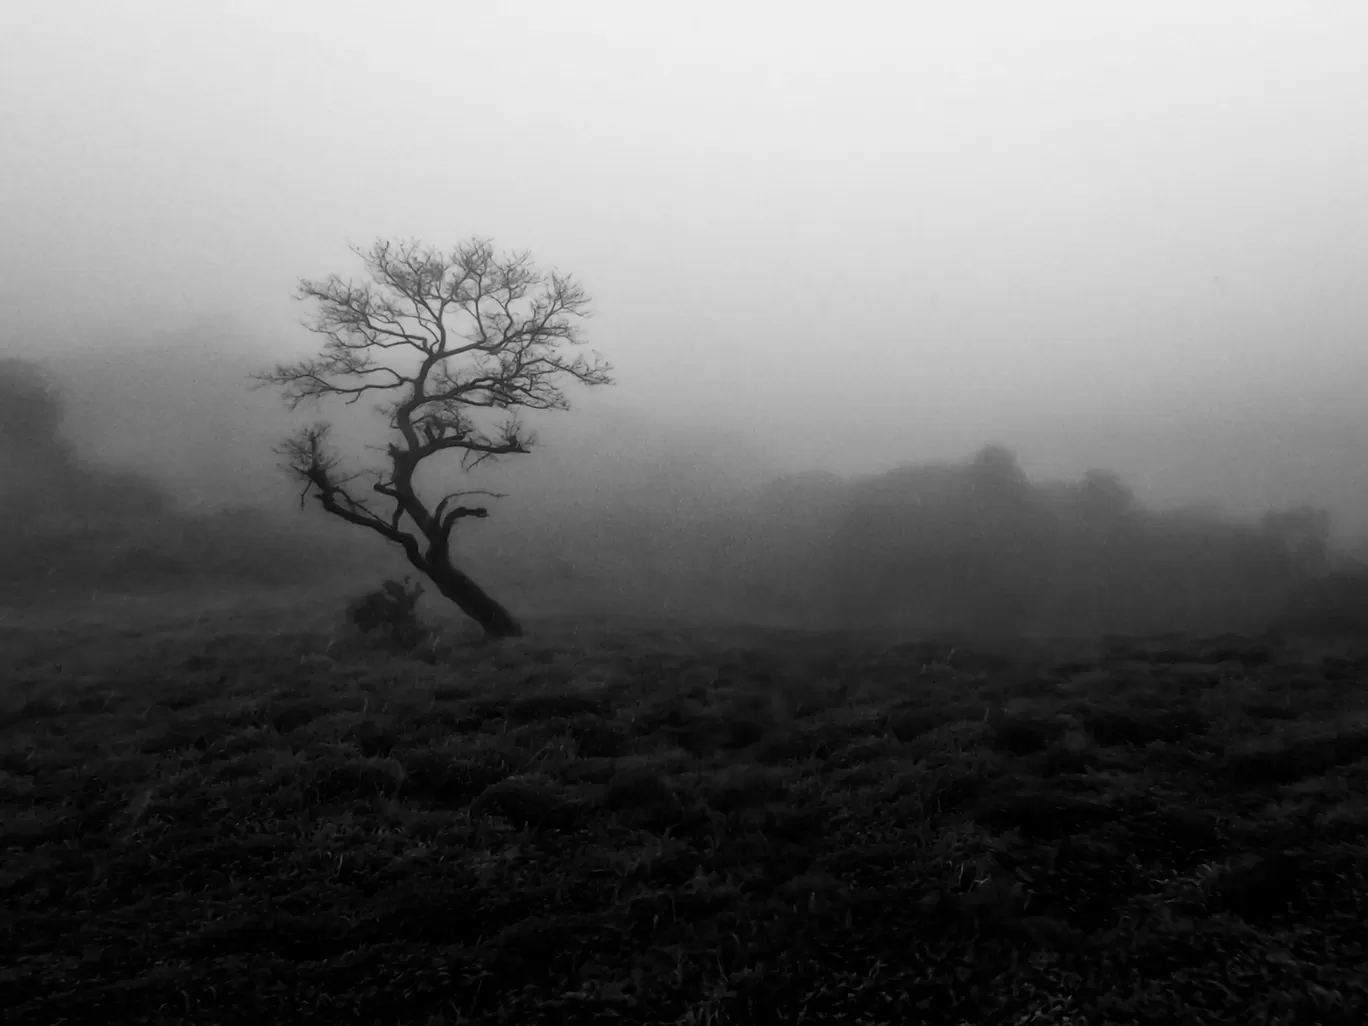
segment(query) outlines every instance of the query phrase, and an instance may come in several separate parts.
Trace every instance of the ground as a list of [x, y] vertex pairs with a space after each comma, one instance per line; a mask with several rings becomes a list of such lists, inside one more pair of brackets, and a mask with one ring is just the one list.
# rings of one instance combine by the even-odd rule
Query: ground
[[1368, 647], [1246, 638], [1012, 642], [583, 619], [532, 621], [527, 638], [487, 646], [454, 633], [415, 658], [374, 652], [336, 633], [337, 608], [304, 595], [206, 606], [186, 601], [8, 611], [0, 626], [0, 796], [0, 1001], [9, 1022], [570, 1023], [1356, 1023], [1368, 1022]]

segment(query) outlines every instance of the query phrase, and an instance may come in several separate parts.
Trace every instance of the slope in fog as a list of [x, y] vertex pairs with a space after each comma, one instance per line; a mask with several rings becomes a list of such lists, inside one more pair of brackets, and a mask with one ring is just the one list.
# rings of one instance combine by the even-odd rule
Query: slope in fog
[[[742, 437], [714, 428], [674, 424], [596, 397], [533, 421], [542, 441], [532, 454], [474, 470], [462, 485], [499, 491], [488, 520], [467, 522], [458, 533], [457, 555], [472, 573], [526, 613], [621, 611], [911, 629], [1050, 634], [1263, 629], [1291, 593], [1331, 565], [1331, 523], [1325, 512], [1294, 505], [1258, 518], [1148, 505], [1116, 474], [1097, 470], [1072, 479], [1033, 479], [1009, 448], [991, 446], [952, 461], [911, 463], [887, 472], [848, 476], [822, 471], [778, 474], [775, 462]], [[292, 423], [271, 390], [249, 391], [245, 377], [262, 359], [226, 332], [217, 343], [113, 347], [96, 357], [50, 363], [62, 390], [26, 393], [41, 415], [14, 419], [36, 427], [9, 447], [13, 466], [44, 467], [43, 503], [83, 524], [91, 524], [92, 506], [70, 501], [76, 491], [140, 488], [142, 541], [118, 566], [165, 564], [187, 529], [223, 532], [219, 566], [235, 552], [255, 565], [261, 552], [295, 550], [296, 575], [326, 577], [332, 570], [400, 576], [409, 570], [398, 551], [308, 505], [302, 513], [270, 450]], [[339, 441], [351, 459], [375, 459], [363, 446], [383, 440], [381, 419], [360, 405], [323, 408], [339, 421]], [[431, 473], [429, 488], [456, 483], [455, 461]], [[63, 424], [56, 396], [67, 395], [73, 415]], [[243, 550], [244, 537], [264, 539]]]
[[[98, 593], [155, 593], [184, 589], [201, 592], [255, 585], [291, 585], [353, 566], [368, 550], [364, 539], [350, 539], [347, 545], [328, 544], [335, 532], [267, 515], [259, 508], [230, 504], [187, 510], [176, 501], [183, 497], [164, 463], [109, 465], [73, 440], [66, 420], [65, 391], [59, 378], [37, 364], [0, 359], [0, 591], [6, 599], [27, 603], [51, 599], [65, 603]], [[162, 437], [175, 433], [174, 423], [162, 423]]]

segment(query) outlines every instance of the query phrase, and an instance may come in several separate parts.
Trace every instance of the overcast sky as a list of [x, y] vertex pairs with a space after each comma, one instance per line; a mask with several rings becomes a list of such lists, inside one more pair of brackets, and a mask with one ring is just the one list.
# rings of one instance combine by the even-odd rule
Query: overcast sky
[[1213, 0], [1170, 2], [835, 3], [447, 2], [8, 0], [0, 6], [0, 289], [6, 345], [22, 353], [222, 319], [282, 354], [307, 341], [290, 297], [296, 278], [357, 269], [346, 244], [404, 235], [447, 246], [476, 233], [579, 276], [596, 301], [589, 337], [616, 365], [621, 399], [683, 421], [696, 416], [750, 433], [789, 465], [869, 471], [1003, 440], [1043, 472], [1113, 465], [1144, 485], [1203, 487], [1239, 505], [1301, 494], [1362, 515], [1368, 431], [1368, 169], [1368, 3]]

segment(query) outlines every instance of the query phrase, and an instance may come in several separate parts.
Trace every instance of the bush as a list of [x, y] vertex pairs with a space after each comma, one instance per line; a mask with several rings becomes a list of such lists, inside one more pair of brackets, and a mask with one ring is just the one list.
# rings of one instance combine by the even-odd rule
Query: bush
[[348, 624], [374, 645], [393, 651], [410, 652], [432, 637], [432, 630], [424, 625], [417, 616], [416, 607], [424, 589], [419, 583], [410, 584], [406, 576], [403, 583], [387, 579], [381, 587], [355, 599], [348, 605], [345, 616]]

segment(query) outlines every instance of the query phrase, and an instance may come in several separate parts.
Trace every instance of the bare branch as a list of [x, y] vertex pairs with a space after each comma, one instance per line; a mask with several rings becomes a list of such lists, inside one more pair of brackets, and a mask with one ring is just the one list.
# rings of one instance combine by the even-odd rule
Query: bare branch
[[340, 460], [326, 445], [331, 426], [324, 421], [302, 429], [273, 451], [286, 458], [285, 470], [305, 482], [300, 503], [312, 492], [325, 510], [355, 524], [372, 529], [401, 544], [412, 540], [398, 530], [396, 525], [383, 519], [366, 504], [350, 493], [345, 485], [365, 474], [338, 475]]
[[[256, 387], [276, 385], [289, 408], [334, 397], [352, 405], [367, 393], [388, 393], [390, 399], [374, 408], [388, 419], [392, 439], [384, 449], [389, 471], [340, 474], [338, 458], [326, 447], [327, 424], [306, 428], [277, 451], [287, 458], [287, 467], [328, 512], [372, 530], [403, 546], [412, 564], [432, 575], [445, 565], [449, 587], [479, 590], [448, 564], [450, 533], [459, 519], [487, 517], [486, 507], [460, 505], [461, 497], [498, 494], [480, 490], [450, 491], [432, 507], [416, 491], [414, 478], [421, 462], [446, 451], [456, 451], [466, 472], [489, 460], [532, 451], [537, 439], [518, 422], [517, 410], [568, 410], [565, 381], [591, 386], [612, 384], [611, 367], [596, 354], [571, 354], [567, 348], [583, 345], [578, 322], [590, 315], [588, 295], [571, 276], [538, 271], [526, 252], [499, 256], [488, 241], [476, 238], [443, 252], [412, 241], [378, 241], [366, 249], [353, 249], [368, 274], [360, 283], [333, 275], [321, 280], [301, 279], [296, 296], [316, 308], [304, 326], [324, 340], [317, 356], [251, 375]], [[381, 511], [347, 487], [366, 473], [376, 478], [371, 491], [393, 504]], [[480, 606], [510, 629], [516, 626], [486, 595]], [[500, 425], [485, 423], [487, 409], [510, 413]], [[406, 518], [417, 535], [405, 531]]]

